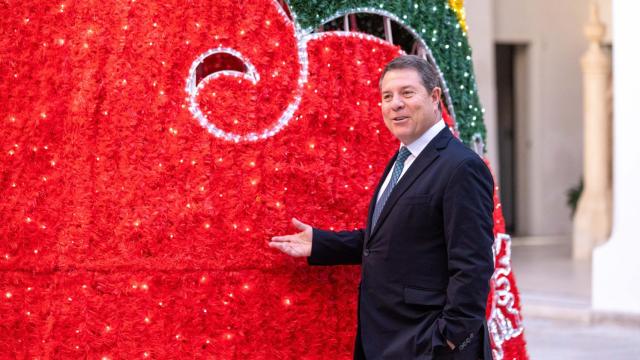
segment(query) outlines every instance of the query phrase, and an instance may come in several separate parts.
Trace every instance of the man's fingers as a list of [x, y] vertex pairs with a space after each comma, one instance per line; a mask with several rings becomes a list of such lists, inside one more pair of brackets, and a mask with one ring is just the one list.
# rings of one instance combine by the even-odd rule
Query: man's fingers
[[[277, 249], [287, 254], [292, 256], [297, 257], [301, 256], [302, 252], [300, 245], [308, 242], [305, 238], [309, 236], [298, 232], [298, 234], [287, 235], [279, 236], [273, 236], [270, 241], [268, 245], [269, 247]], [[303, 223], [295, 218], [292, 218], [292, 222], [295, 227], [300, 230], [304, 232], [308, 231], [311, 227], [308, 225]]]
[[304, 223], [295, 218], [292, 218], [292, 222], [295, 227], [300, 230], [305, 231], [310, 226]]
[[287, 235], [283, 236], [276, 236], [272, 237], [271, 241], [274, 242], [287, 242], [291, 241], [291, 235]]

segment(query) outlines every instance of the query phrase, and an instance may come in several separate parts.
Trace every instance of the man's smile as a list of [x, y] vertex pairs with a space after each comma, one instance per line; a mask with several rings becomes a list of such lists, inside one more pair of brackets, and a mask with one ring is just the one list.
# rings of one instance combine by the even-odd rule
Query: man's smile
[[394, 117], [393, 120], [394, 123], [400, 123], [410, 118], [407, 116], [396, 116], [398, 117]]

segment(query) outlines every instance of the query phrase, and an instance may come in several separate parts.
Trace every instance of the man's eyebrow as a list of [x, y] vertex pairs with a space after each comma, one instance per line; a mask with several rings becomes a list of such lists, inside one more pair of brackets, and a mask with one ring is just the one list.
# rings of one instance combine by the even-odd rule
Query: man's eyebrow
[[[415, 89], [416, 88], [412, 85], [406, 85], [402, 87], [401, 86], [400, 90], [413, 89]], [[386, 90], [381, 92], [383, 93], [381, 94], [389, 93], [393, 92], [390, 90]]]

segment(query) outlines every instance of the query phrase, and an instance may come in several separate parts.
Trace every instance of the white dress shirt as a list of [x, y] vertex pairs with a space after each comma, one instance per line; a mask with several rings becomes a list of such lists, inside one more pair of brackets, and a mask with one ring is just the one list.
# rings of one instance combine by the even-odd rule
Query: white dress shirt
[[[410, 153], [404, 163], [404, 166], [398, 182], [403, 175], [408, 169], [417, 157], [438, 133], [447, 126], [442, 118], [439, 121], [426, 131], [417, 139], [410, 144], [406, 145], [401, 142], [400, 147], [406, 146]], [[380, 198], [390, 181], [393, 171], [393, 166], [387, 176], [377, 195], [377, 202]]]

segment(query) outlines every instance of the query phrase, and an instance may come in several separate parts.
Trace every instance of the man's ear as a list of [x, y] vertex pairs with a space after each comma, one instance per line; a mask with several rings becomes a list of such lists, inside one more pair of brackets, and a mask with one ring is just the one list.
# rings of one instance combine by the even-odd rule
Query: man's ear
[[436, 87], [433, 88], [430, 94], [433, 103], [436, 104], [436, 110], [439, 110], [439, 103], [441, 100], [441, 95], [442, 91], [441, 88], [436, 86]]
[[435, 86], [431, 92], [430, 96], [432, 97], [432, 101], [434, 101], [435, 102], [440, 100], [442, 91], [441, 89], [442, 88]]

